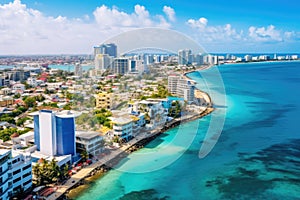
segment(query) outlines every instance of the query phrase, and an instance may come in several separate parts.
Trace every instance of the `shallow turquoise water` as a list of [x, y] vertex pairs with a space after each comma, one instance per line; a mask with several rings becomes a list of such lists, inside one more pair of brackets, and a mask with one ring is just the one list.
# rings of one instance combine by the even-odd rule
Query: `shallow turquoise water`
[[[47, 67], [54, 69], [58, 69], [66, 71], [74, 72], [75, 68], [75, 66], [73, 65], [50, 65]], [[82, 66], [82, 68], [85, 72], [86, 71], [90, 69], [94, 68], [94, 66]]]
[[[81, 200], [94, 199], [211, 199], [300, 199], [300, 154], [299, 113], [300, 103], [299, 99], [300, 93], [300, 62], [277, 63], [261, 63], [228, 65], [220, 66], [219, 70], [223, 78], [226, 91], [226, 104], [220, 105], [213, 114], [202, 119], [187, 123], [168, 131], [159, 138], [149, 144], [144, 148], [132, 154], [121, 162], [117, 168], [109, 172], [102, 178], [96, 181], [87, 191], [77, 198]], [[221, 117], [225, 110], [226, 120], [222, 133], [217, 143], [213, 149], [205, 158], [199, 159], [198, 154], [211, 121], [212, 117]], [[190, 77], [198, 81], [198, 86], [209, 92], [215, 102], [219, 102], [217, 98], [222, 86], [214, 84], [212, 70], [192, 73]], [[207, 78], [204, 82], [200, 76]], [[212, 127], [216, 129], [223, 127]]]

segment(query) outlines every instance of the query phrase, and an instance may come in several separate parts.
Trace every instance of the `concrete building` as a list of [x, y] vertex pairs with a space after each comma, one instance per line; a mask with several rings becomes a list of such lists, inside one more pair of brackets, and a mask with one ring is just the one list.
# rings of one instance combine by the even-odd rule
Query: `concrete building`
[[13, 194], [19, 190], [19, 189], [23, 189], [25, 191], [29, 189], [32, 185], [32, 169], [31, 160], [30, 156], [23, 156], [22, 154], [18, 154], [12, 155], [12, 154], [11, 150], [8, 150], [0, 149], [0, 199], [8, 199], [13, 196]]
[[98, 46], [95, 46], [94, 49], [94, 56], [96, 56], [98, 54], [108, 54], [108, 55], [113, 57], [117, 57], [117, 46], [113, 43], [109, 43], [105, 44], [102, 44]]
[[25, 89], [25, 85], [20, 83], [16, 83], [18, 84], [14, 84], [12, 88], [13, 91], [18, 92], [18, 91], [22, 93], [23, 93]]
[[245, 55], [244, 58], [246, 62], [252, 61], [252, 56], [250, 55]]
[[74, 75], [77, 76], [82, 77], [83, 73], [82, 67], [80, 63], [76, 63], [75, 66]]
[[111, 109], [113, 106], [113, 93], [104, 92], [100, 92], [102, 93], [99, 93], [95, 95], [96, 103], [96, 108], [100, 109], [102, 108], [107, 109]]
[[59, 111], [61, 112], [50, 110], [41, 110], [32, 114], [34, 118], [34, 137], [35, 145], [37, 145], [37, 150], [42, 154], [48, 156], [60, 156], [69, 155], [76, 156], [75, 131], [75, 117], [81, 115], [77, 112], [64, 110], [66, 111]]
[[195, 54], [194, 56], [193, 54], [193, 64], [196, 65], [203, 65], [204, 63], [204, 59], [203, 55], [199, 54]]
[[192, 64], [193, 54], [192, 56], [192, 51], [188, 49], [182, 49], [184, 50], [179, 50], [178, 53], [178, 64], [181, 65], [185, 65]]
[[14, 102], [13, 97], [9, 96], [4, 96], [0, 95], [0, 107], [7, 107], [11, 105], [13, 105]]
[[12, 91], [10, 88], [6, 87], [4, 89], [3, 87], [0, 91], [0, 95], [9, 95], [13, 92]]
[[127, 58], [115, 58], [114, 60], [113, 73], [117, 74], [121, 74], [121, 75], [125, 74], [129, 72], [129, 59]]
[[95, 69], [98, 71], [103, 71], [107, 69], [109, 69], [113, 67], [113, 57], [108, 55], [109, 54], [96, 54], [95, 59]]
[[98, 155], [103, 151], [104, 145], [104, 141], [102, 136], [100, 136], [98, 132], [90, 132], [80, 131], [76, 131], [76, 148], [78, 152], [86, 151], [89, 155], [97, 156]]
[[132, 138], [133, 130], [133, 121], [131, 118], [120, 116], [113, 116], [115, 117], [110, 117], [111, 122], [112, 120], [113, 126], [113, 135], [125, 140], [126, 141], [130, 140]]
[[194, 81], [192, 81], [176, 75], [172, 75], [168, 77], [168, 89], [171, 94], [184, 98], [184, 100], [188, 102], [188, 103], [192, 103], [194, 100], [194, 96], [195, 88]]
[[[155, 128], [159, 126], [163, 126], [166, 122], [167, 121], [168, 109], [165, 109], [161, 100], [149, 99], [151, 100], [143, 100], [138, 103], [138, 110], [143, 113], [145, 113], [145, 120], [148, 120], [148, 123], [146, 125], [147, 128], [151, 129]], [[149, 119], [146, 118], [149, 117]]]

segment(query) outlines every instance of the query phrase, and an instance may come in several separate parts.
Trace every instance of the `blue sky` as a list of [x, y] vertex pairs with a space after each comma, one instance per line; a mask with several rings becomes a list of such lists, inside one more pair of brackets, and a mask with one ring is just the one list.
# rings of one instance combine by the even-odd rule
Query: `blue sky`
[[0, 0], [0, 54], [20, 54], [91, 53], [93, 46], [100, 43], [113, 35], [136, 28], [151, 27], [161, 27], [179, 31], [193, 38], [209, 52], [247, 52], [251, 53], [270, 52], [291, 52], [300, 53], [300, 37], [300, 2], [284, 0], [233, 0], [229, 1], [219, 0], [192, 0], [188, 1], [172, 0], [151, 1], [123, 0], [98, 1], [94, 0], [85, 1], [67, 0]]

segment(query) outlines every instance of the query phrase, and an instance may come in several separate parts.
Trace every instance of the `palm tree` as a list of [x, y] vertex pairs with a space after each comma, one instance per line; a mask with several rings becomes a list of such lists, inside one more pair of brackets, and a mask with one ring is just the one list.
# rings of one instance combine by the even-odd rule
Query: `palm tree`
[[83, 162], [87, 160], [88, 158], [89, 160], [89, 155], [88, 154], [85, 150], [81, 152], [80, 155], [83, 161]]

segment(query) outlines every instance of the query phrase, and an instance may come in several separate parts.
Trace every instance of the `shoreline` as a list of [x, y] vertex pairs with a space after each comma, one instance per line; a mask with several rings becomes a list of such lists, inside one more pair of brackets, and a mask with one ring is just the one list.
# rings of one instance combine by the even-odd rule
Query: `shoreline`
[[[68, 194], [72, 193], [72, 190], [77, 195], [88, 188], [89, 184], [96, 180], [119, 163], [122, 159], [127, 157], [129, 154], [142, 148], [147, 144], [152, 141], [166, 131], [170, 129], [183, 123], [196, 120], [201, 118], [213, 112], [215, 108], [212, 107], [213, 103], [210, 97], [207, 93], [200, 90], [201, 89], [195, 88], [203, 97], [205, 99], [206, 105], [204, 110], [199, 110], [196, 114], [184, 116], [178, 119], [174, 119], [173, 121], [169, 122], [165, 125], [154, 130], [141, 133], [121, 147], [113, 151], [108, 155], [99, 159], [98, 161], [80, 170], [80, 171], [69, 178], [64, 185], [59, 185], [57, 190], [47, 198], [47, 200], [64, 199], [69, 199]], [[186, 75], [195, 71], [207, 69], [213, 66], [206, 66], [208, 67], [193, 70], [184, 73], [184, 76], [189, 79]], [[76, 192], [75, 190], [81, 186], [82, 187], [81, 191]], [[98, 176], [98, 178], [94, 179], [95, 176]], [[89, 181], [90, 178], [93, 181]]]
[[256, 64], [267, 63], [279, 63], [294, 62], [300, 62], [300, 59], [296, 59], [294, 60], [270, 60], [262, 61], [264, 60], [260, 61], [256, 61], [242, 62], [229, 62], [221, 63], [217, 66], [228, 65], [234, 64], [232, 65], [239, 64], [254, 64], [258, 63]]

